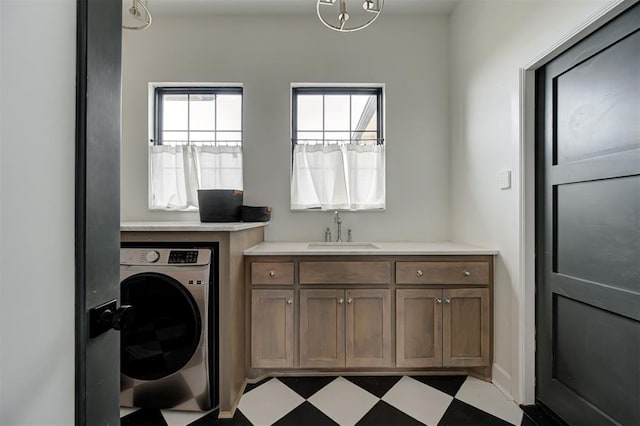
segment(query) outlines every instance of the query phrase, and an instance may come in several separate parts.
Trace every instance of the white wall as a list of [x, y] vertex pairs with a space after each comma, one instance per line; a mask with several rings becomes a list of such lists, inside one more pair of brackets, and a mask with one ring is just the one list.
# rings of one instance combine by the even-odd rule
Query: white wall
[[314, 15], [309, 16], [211, 17], [154, 18], [153, 28], [143, 32], [125, 32], [123, 40], [123, 135], [122, 158], [122, 220], [198, 220], [197, 214], [147, 211], [147, 85], [148, 81], [240, 82], [244, 84], [244, 176], [245, 204], [273, 206], [272, 220], [266, 231], [267, 240], [321, 240], [326, 227], [332, 225], [329, 212], [291, 212], [289, 208], [290, 126], [290, 82], [386, 83], [387, 196], [386, 212], [344, 213], [344, 227], [353, 229], [354, 240], [445, 240], [449, 238], [448, 57], [447, 17], [406, 17], [382, 16], [365, 31], [349, 34], [339, 34], [326, 29]]
[[74, 0], [35, 1], [15, 0], [0, 0], [0, 142], [0, 292], [0, 425], [71, 425], [74, 421], [74, 214], [75, 72], [76, 6]]
[[[451, 52], [451, 126], [452, 238], [457, 241], [479, 244], [497, 248], [501, 253], [496, 263], [495, 306], [494, 382], [501, 386], [519, 402], [533, 403], [533, 381], [523, 384], [522, 375], [525, 368], [533, 369], [532, 365], [522, 365], [523, 355], [520, 345], [521, 333], [520, 316], [524, 301], [523, 280], [520, 276], [521, 247], [519, 202], [520, 190], [519, 70], [548, 50], [605, 5], [605, 0], [557, 0], [547, 1], [531, 0], [509, 1], [483, 0], [463, 2], [455, 9], [450, 22]], [[512, 170], [512, 190], [499, 190], [497, 184], [497, 174], [503, 170]]]

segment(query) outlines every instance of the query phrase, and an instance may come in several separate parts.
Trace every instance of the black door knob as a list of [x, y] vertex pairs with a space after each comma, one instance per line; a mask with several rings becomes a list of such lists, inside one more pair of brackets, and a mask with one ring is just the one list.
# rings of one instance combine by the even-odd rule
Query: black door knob
[[129, 305], [123, 305], [117, 308], [117, 299], [109, 301], [89, 310], [89, 337], [94, 338], [102, 334], [111, 329], [120, 330], [125, 329], [133, 325], [135, 320], [135, 310], [133, 306]]
[[107, 325], [115, 330], [119, 330], [127, 328], [133, 324], [135, 319], [135, 310], [133, 306], [129, 305], [122, 305], [114, 311], [110, 309], [106, 309], [101, 316], [101, 321], [105, 326]]

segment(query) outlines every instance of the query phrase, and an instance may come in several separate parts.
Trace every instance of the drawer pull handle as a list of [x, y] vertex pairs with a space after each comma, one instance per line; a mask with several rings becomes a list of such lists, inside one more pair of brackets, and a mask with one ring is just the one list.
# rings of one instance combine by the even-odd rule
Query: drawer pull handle
[[286, 303], [289, 305], [291, 305], [293, 303], [292, 299], [288, 299]]
[[418, 270], [416, 273], [416, 274], [418, 277], [422, 277], [424, 274], [422, 270]]
[[347, 298], [347, 302], [348, 304], [352, 304], [353, 300], [352, 298]]
[[337, 304], [342, 304], [344, 303], [344, 299], [343, 298], [339, 298], [337, 302], [339, 303]]
[[449, 304], [451, 303], [451, 299], [449, 298], [445, 298], [444, 301], [445, 304]]
[[271, 277], [275, 277], [276, 273], [274, 270], [270, 270], [272, 271], [269, 271], [269, 276]]
[[463, 275], [466, 277], [470, 276], [471, 274], [470, 272], [465, 270], [464, 272], [463, 270]]
[[436, 298], [435, 300], [436, 304], [442, 304], [442, 299], [440, 298]]

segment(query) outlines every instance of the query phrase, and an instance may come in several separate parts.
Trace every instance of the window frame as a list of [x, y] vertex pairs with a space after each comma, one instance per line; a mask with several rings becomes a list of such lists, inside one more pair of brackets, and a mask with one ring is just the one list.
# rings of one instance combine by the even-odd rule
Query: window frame
[[[377, 117], [377, 132], [376, 145], [380, 145], [386, 150], [385, 126], [384, 125], [386, 119], [385, 94], [386, 88], [384, 83], [292, 83], [290, 88], [291, 92], [290, 103], [290, 141], [291, 145], [290, 150], [290, 189], [293, 181], [294, 150], [298, 140], [297, 137], [298, 130], [297, 125], [298, 103], [297, 94], [325, 95], [327, 94], [346, 95], [353, 95], [364, 94], [375, 95], [377, 99], [376, 107]], [[357, 209], [343, 208], [332, 208], [328, 210], [335, 211], [381, 212], [386, 210], [386, 182], [384, 182], [385, 190], [383, 206], [378, 208]], [[296, 208], [292, 207], [290, 198], [290, 211], [295, 212], [311, 212], [326, 211], [323, 207]], [[323, 119], [323, 138], [322, 143], [326, 144], [326, 139], [324, 135], [324, 116]], [[386, 166], [383, 165], [383, 172], [386, 176]], [[324, 114], [324, 103], [323, 105], [323, 116]], [[348, 132], [352, 132], [351, 128]]]
[[[162, 92], [172, 94], [190, 93], [197, 94], [204, 93], [227, 94], [239, 94], [241, 97], [240, 137], [239, 145], [241, 152], [244, 158], [245, 112], [244, 108], [245, 102], [244, 84], [241, 82], [201, 82], [151, 81], [147, 83], [147, 147], [158, 146], [162, 146], [162, 143], [157, 143], [157, 139], [161, 139], [161, 133], [156, 139], [156, 135], [161, 127], [158, 126], [158, 118], [161, 117], [162, 109], [160, 105], [158, 94]], [[176, 209], [163, 207], [153, 207], [152, 174], [152, 158], [149, 150], [147, 153], [147, 207], [148, 211], [155, 211], [185, 213], [198, 212], [199, 208], [190, 206], [185, 208]], [[242, 174], [244, 175], [245, 166], [243, 157]]]
[[[169, 85], [165, 86], [154, 86], [154, 92], [153, 97], [154, 101], [153, 122], [153, 136], [150, 141], [154, 145], [163, 145], [162, 133], [163, 111], [163, 101], [162, 97], [165, 95], [178, 95], [209, 94], [215, 95], [224, 94], [237, 94], [241, 96], [241, 115], [240, 138], [239, 145], [242, 147], [244, 143], [244, 121], [243, 106], [244, 100], [243, 87], [239, 86], [200, 86], [196, 85], [190, 86], [180, 86]], [[230, 130], [219, 130], [217, 129], [212, 132], [215, 134]], [[184, 130], [189, 134], [191, 130], [188, 128]]]
[[[383, 87], [370, 85], [372, 86], [292, 86], [291, 109], [292, 113], [291, 118], [291, 136], [292, 152], [294, 147], [298, 142], [297, 134], [298, 130], [297, 124], [298, 118], [298, 100], [297, 96], [300, 94], [309, 95], [355, 95], [361, 94], [375, 95], [377, 98], [376, 110], [377, 114], [377, 133], [376, 144], [380, 145], [384, 145], [384, 130]], [[324, 125], [324, 97], [323, 99], [323, 127], [321, 131], [323, 132], [323, 143], [326, 143]], [[353, 130], [349, 129], [350, 134]]]

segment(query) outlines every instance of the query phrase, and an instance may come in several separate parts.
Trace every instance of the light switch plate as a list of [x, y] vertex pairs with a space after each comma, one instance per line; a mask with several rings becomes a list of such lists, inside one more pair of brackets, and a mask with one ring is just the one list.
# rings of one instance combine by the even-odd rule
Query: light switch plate
[[498, 175], [498, 187], [501, 189], [507, 189], [511, 188], [511, 171], [509, 170], [504, 170], [506, 171], [501, 171]]

